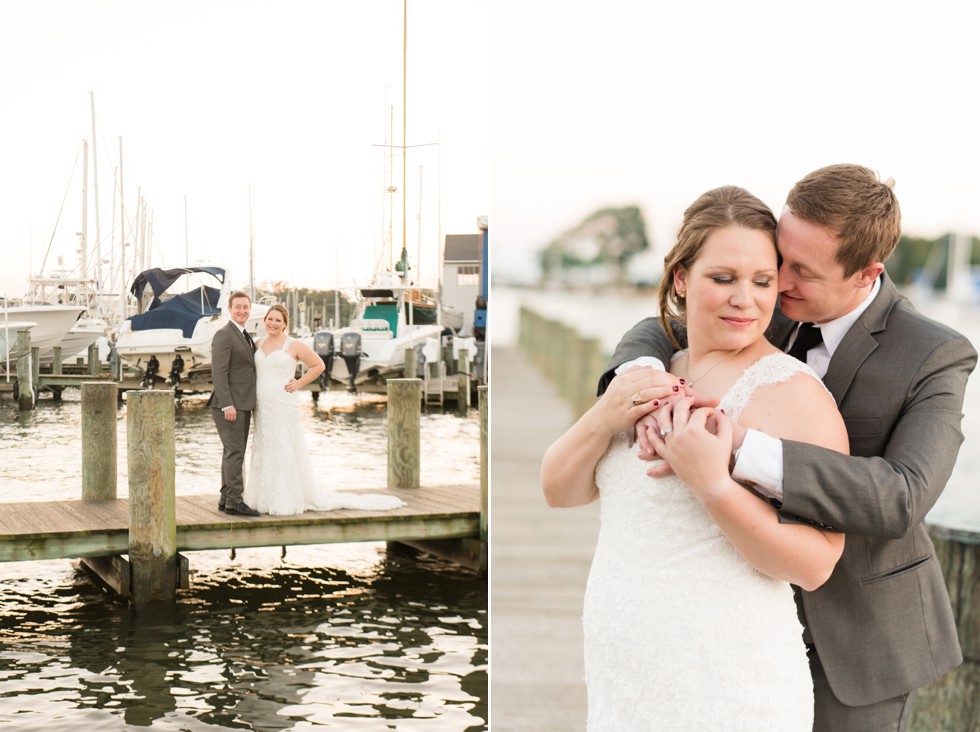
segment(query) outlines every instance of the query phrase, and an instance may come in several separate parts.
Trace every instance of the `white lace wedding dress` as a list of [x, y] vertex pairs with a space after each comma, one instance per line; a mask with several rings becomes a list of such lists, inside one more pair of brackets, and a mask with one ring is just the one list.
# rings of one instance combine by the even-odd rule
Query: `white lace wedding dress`
[[[596, 478], [601, 494], [601, 528], [583, 605], [589, 732], [744, 730], [748, 731], [811, 732], [813, 707], [812, 684], [791, 585], [760, 574], [742, 559], [690, 491], [674, 476], [655, 480], [644, 474], [650, 463], [637, 459], [637, 446], [629, 447], [625, 435], [617, 436], [597, 466]], [[782, 353], [766, 356], [747, 369], [719, 404], [734, 419], [747, 406], [755, 390], [785, 380], [808, 367]]]
[[389, 510], [405, 504], [393, 496], [327, 490], [317, 484], [302, 432], [299, 393], [287, 393], [283, 388], [295, 372], [297, 360], [286, 350], [293, 339], [287, 338], [281, 349], [264, 354], [260, 344], [255, 353], [257, 401], [251, 459], [243, 499], [246, 504], [264, 514], [279, 515], [299, 514], [307, 510], [331, 510], [344, 509]]

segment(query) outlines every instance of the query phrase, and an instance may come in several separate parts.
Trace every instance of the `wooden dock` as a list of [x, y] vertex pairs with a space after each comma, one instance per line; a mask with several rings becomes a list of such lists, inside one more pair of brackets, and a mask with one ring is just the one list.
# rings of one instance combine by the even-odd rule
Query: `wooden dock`
[[406, 505], [390, 511], [341, 510], [325, 512], [310, 511], [291, 516], [238, 516], [218, 511], [218, 494], [176, 496], [174, 396], [172, 391], [136, 390], [127, 398], [128, 498], [117, 498], [116, 414], [118, 385], [112, 381], [81, 384], [82, 431], [81, 442], [82, 472], [81, 500], [3, 503], [0, 513], [0, 561], [16, 561], [79, 558], [100, 580], [138, 605], [173, 599], [177, 590], [188, 586], [189, 562], [183, 551], [370, 541], [398, 542], [454, 560], [485, 574], [487, 570], [488, 502], [488, 416], [487, 387], [480, 387], [480, 485], [421, 486], [419, 480], [421, 396], [421, 379], [395, 379], [388, 382], [388, 435], [387, 486], [361, 491], [398, 496]]
[[[249, 517], [225, 514], [217, 510], [218, 494], [176, 496], [177, 551], [373, 541], [424, 541], [446, 539], [478, 538], [480, 527], [480, 494], [478, 486], [449, 485], [409, 489], [372, 489], [357, 492], [395, 495], [407, 505], [389, 511], [340, 510], [325, 512], [310, 511], [292, 516], [269, 516]], [[112, 556], [127, 553], [129, 548], [130, 511], [128, 498], [100, 501], [81, 500], [5, 503], [0, 517], [0, 562]]]

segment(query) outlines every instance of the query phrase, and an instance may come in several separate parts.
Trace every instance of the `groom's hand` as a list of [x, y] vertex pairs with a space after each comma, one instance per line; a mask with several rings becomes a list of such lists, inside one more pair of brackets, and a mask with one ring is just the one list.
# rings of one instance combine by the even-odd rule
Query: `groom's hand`
[[231, 406], [223, 411], [225, 421], [230, 422], [235, 422], [237, 419], [237, 412], [234, 406]]
[[[693, 408], [714, 407], [718, 405], [718, 400], [697, 395], [691, 388], [685, 386], [682, 390], [662, 400], [657, 410], [646, 415], [637, 422], [636, 429], [636, 434], [639, 445], [638, 457], [643, 460], [651, 461], [663, 457], [658, 454], [648, 433], [649, 430], [659, 434], [658, 415], [665, 415], [669, 418], [670, 411], [678, 401], [687, 397], [693, 397]], [[663, 477], [673, 472], [668, 463], [661, 463], [651, 468], [657, 477]]]

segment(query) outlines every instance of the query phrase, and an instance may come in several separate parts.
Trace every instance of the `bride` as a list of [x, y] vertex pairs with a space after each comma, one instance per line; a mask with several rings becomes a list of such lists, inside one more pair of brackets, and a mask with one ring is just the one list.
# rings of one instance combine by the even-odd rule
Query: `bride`
[[[637, 366], [616, 377], [596, 404], [547, 450], [542, 466], [542, 486], [550, 506], [577, 506], [601, 499], [601, 528], [587, 586], [583, 613], [590, 730], [759, 730], [811, 732], [814, 691], [790, 582], [810, 591], [826, 582], [843, 550], [844, 536], [807, 525], [781, 523], [773, 506], [731, 480], [727, 466], [705, 457], [688, 465], [673, 465], [676, 475], [652, 479], [626, 432], [643, 416], [656, 411], [663, 439], [651, 441], [669, 458], [671, 439], [690, 439], [681, 426], [699, 421], [712, 428], [706, 434], [729, 447], [710, 454], [730, 455], [733, 419], [774, 436], [811, 442], [844, 452], [849, 448], [845, 428], [832, 397], [808, 367], [770, 345], [764, 336], [777, 300], [776, 221], [768, 207], [743, 189], [728, 186], [705, 193], [687, 209], [676, 243], [666, 257], [660, 297], [662, 323], [674, 315], [686, 324], [689, 347], [672, 361], [670, 375]], [[694, 408], [690, 393], [717, 407]]]
[[[360, 509], [369, 510], [389, 510], [405, 504], [394, 496], [333, 491], [324, 490], [316, 481], [302, 431], [297, 390], [319, 377], [325, 368], [322, 360], [308, 345], [287, 336], [288, 312], [282, 304], [272, 305], [263, 320], [268, 337], [258, 340], [255, 356], [257, 382], [256, 387], [255, 431], [250, 468], [244, 494], [244, 501], [261, 513], [273, 515], [291, 515], [310, 510]], [[295, 378], [296, 366], [301, 361], [308, 369], [300, 380]]]

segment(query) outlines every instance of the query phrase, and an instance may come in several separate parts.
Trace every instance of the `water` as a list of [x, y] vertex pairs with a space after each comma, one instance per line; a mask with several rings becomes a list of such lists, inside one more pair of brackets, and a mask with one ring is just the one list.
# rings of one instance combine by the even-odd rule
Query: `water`
[[[487, 730], [487, 592], [485, 580], [447, 561], [410, 552], [387, 551], [384, 544], [366, 543], [239, 550], [189, 553], [192, 586], [163, 610], [136, 610], [100, 589], [70, 560], [0, 564], [0, 728], [29, 732], [84, 728], [88, 730], [394, 730]], [[9, 397], [0, 400], [0, 484], [7, 502], [80, 498], [80, 407], [77, 390], [67, 390], [62, 404], [43, 398], [33, 412], [19, 413]], [[332, 393], [304, 407], [304, 428], [316, 472], [333, 489], [383, 487], [386, 481], [386, 418], [383, 398]], [[447, 414], [422, 415], [421, 484], [476, 483], [479, 479], [479, 426], [474, 409], [466, 420]], [[181, 399], [176, 412], [177, 494], [217, 493], [221, 447], [202, 396]], [[125, 407], [119, 410], [119, 496], [126, 495]]]
[[[510, 346], [515, 344], [518, 333], [518, 309], [523, 305], [540, 314], [574, 326], [581, 335], [598, 338], [605, 353], [611, 354], [622, 335], [640, 319], [657, 314], [657, 304], [654, 292], [640, 293], [635, 291], [588, 293], [557, 290], [516, 290], [497, 287], [493, 290], [491, 339], [494, 346]], [[976, 489], [976, 477], [980, 472], [980, 452], [975, 447], [980, 444], [980, 367], [969, 378], [964, 402], [962, 428], [964, 438], [953, 473], [941, 497], [927, 518], [930, 522], [980, 533], [980, 493]], [[958, 330], [970, 339], [975, 348], [980, 352], [980, 308], [918, 298], [913, 301], [923, 313]]]

